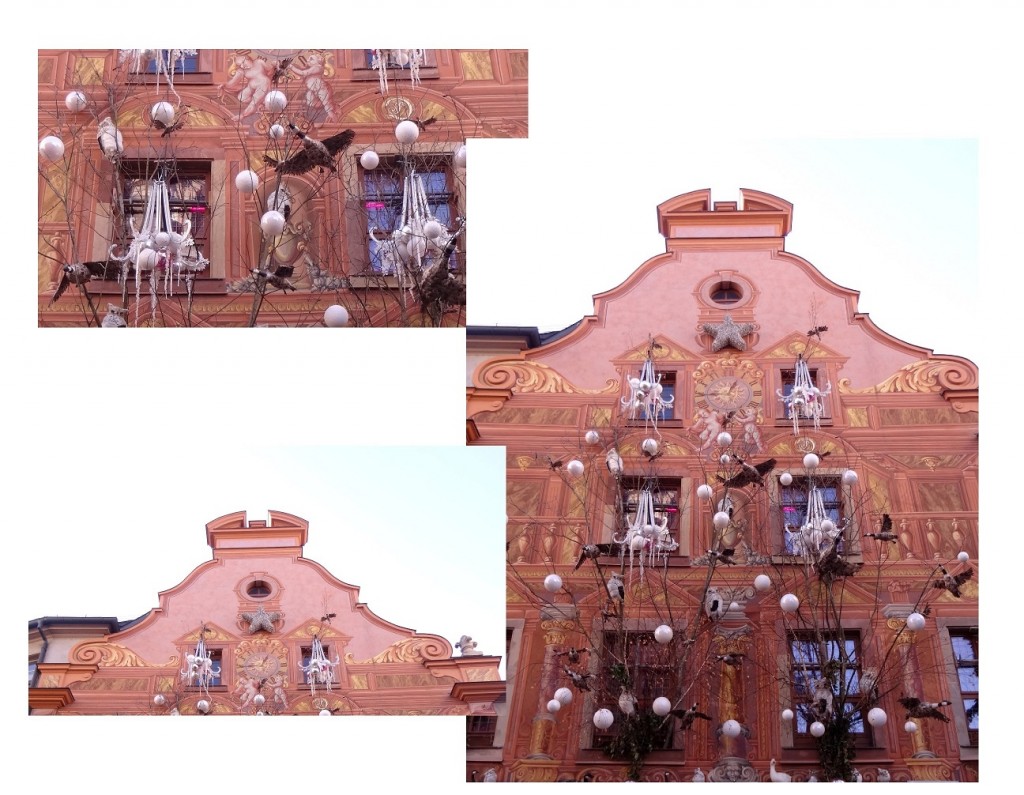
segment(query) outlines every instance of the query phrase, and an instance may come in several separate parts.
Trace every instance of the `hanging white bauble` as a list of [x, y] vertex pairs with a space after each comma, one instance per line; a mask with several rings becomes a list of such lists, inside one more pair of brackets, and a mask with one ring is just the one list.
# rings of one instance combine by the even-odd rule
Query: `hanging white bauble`
[[562, 578], [558, 575], [553, 573], [546, 576], [544, 583], [544, 588], [551, 593], [557, 593], [562, 587], [563, 583]]
[[645, 539], [643, 535], [637, 532], [630, 540], [630, 548], [632, 551], [639, 552], [644, 548], [645, 543]]
[[349, 314], [346, 308], [343, 306], [335, 304], [326, 308], [324, 315], [324, 322], [327, 327], [343, 327], [347, 325], [349, 321]]
[[629, 384], [631, 389], [635, 390], [639, 389], [641, 383], [639, 377], [631, 377], [629, 380]]
[[438, 238], [444, 231], [443, 226], [435, 220], [430, 220], [423, 226], [423, 233], [425, 237], [431, 240]]
[[907, 628], [914, 631], [919, 631], [924, 628], [926, 621], [925, 616], [918, 612], [914, 612], [907, 615], [906, 624]]
[[153, 697], [153, 703], [157, 706], [163, 706], [166, 702], [165, 696], [161, 694], [158, 694]]
[[67, 94], [65, 100], [65, 104], [68, 110], [72, 112], [78, 112], [85, 109], [87, 105], [87, 96], [81, 91], [76, 90]]
[[803, 459], [803, 464], [806, 469], [814, 469], [819, 465], [820, 461], [819, 457], [813, 453], [807, 453]]
[[65, 150], [65, 146], [62, 140], [56, 136], [47, 136], [40, 140], [39, 147], [40, 154], [48, 160], [52, 162], [60, 159], [63, 155]]
[[255, 192], [259, 186], [260, 182], [258, 175], [253, 170], [244, 170], [239, 172], [235, 179], [235, 186], [238, 191], [245, 194], [250, 194]]
[[561, 687], [556, 690], [554, 694], [554, 698], [561, 702], [562, 705], [567, 705], [571, 703], [573, 699], [573, 693], [568, 687]]
[[713, 490], [710, 486], [706, 484], [701, 484], [697, 489], [697, 496], [702, 499], [706, 500], [710, 500], [713, 494]]
[[909, 720], [904, 723], [904, 730], [908, 733], [913, 733], [917, 732], [919, 727], [916, 722]]
[[598, 431], [594, 430], [588, 430], [585, 435], [585, 440], [587, 444], [594, 445], [598, 444], [600, 441], [600, 435]]
[[427, 241], [422, 237], [413, 237], [408, 244], [408, 249], [411, 255], [421, 258], [426, 254], [427, 248]]
[[585, 467], [583, 463], [577, 459], [570, 460], [566, 466], [567, 471], [574, 477], [580, 477], [584, 472]]
[[787, 593], [782, 596], [780, 600], [780, 606], [783, 611], [787, 613], [792, 613], [797, 611], [800, 603], [798, 597], [791, 593]]
[[269, 135], [272, 139], [277, 140], [284, 138], [285, 134], [285, 128], [280, 124], [274, 123], [269, 129]]
[[836, 529], [834, 522], [830, 519], [825, 518], [821, 523], [821, 531], [826, 534], [831, 533]]
[[210, 702], [204, 699], [197, 701], [196, 707], [199, 711], [203, 713], [208, 713], [211, 707]]
[[652, 456], [658, 452], [659, 445], [657, 440], [653, 438], [646, 438], [642, 443], [642, 450], [647, 454]]
[[555, 713], [559, 711], [562, 707], [562, 703], [557, 699], [552, 698], [547, 704], [547, 711], [550, 713]]
[[155, 122], [159, 122], [165, 125], [169, 125], [173, 121], [175, 114], [174, 106], [170, 103], [165, 101], [161, 101], [154, 104], [151, 109], [151, 114], [152, 118]]
[[153, 238], [153, 244], [158, 250], [166, 247], [170, 244], [171, 238], [170, 234], [164, 230], [155, 234]]
[[140, 271], [148, 271], [153, 269], [157, 264], [157, 260], [158, 256], [156, 251], [150, 248], [144, 248], [139, 250], [135, 262], [136, 268]]
[[280, 113], [286, 108], [288, 100], [284, 93], [276, 90], [271, 90], [265, 95], [264, 104], [267, 110], [273, 113]]
[[717, 440], [718, 444], [722, 447], [727, 447], [732, 444], [733, 439], [731, 434], [727, 432], [723, 431], [717, 436]]
[[321, 709], [318, 714], [320, 716], [331, 716], [332, 714], [330, 710], [325, 708], [326, 709]]
[[738, 612], [742, 609], [739, 603], [735, 601], [731, 601], [728, 610], [731, 612]]
[[874, 707], [868, 712], [868, 722], [873, 726], [877, 727], [884, 726], [887, 722], [887, 713], [882, 708]]
[[733, 738], [739, 736], [742, 730], [741, 724], [737, 721], [733, 719], [729, 719], [723, 723], [721, 729], [723, 734], [728, 737]]
[[380, 159], [378, 154], [373, 150], [365, 150], [360, 157], [360, 163], [363, 168], [367, 170], [373, 170], [379, 165]]
[[663, 717], [669, 714], [672, 705], [670, 700], [664, 696], [660, 696], [655, 698], [652, 704], [652, 709], [656, 715]]
[[851, 469], [843, 471], [842, 480], [843, 484], [851, 486], [857, 483], [859, 478], [857, 472]]
[[285, 226], [285, 219], [282, 213], [275, 210], [269, 210], [263, 214], [260, 224], [262, 231], [268, 236], [275, 236], [281, 234]]
[[817, 738], [822, 736], [825, 732], [825, 725], [817, 720], [810, 725], [809, 730], [812, 735]]
[[265, 712], [261, 710], [260, 710], [255, 713], [257, 717], [258, 716], [264, 716], [265, 714]]
[[612, 712], [605, 708], [595, 711], [593, 718], [594, 725], [598, 728], [604, 730], [609, 728], [614, 723], [614, 717]]
[[463, 144], [456, 149], [453, 155], [453, 160], [456, 167], [462, 169], [466, 169], [467, 155], [467, 150], [465, 145]]
[[771, 586], [771, 580], [769, 576], [765, 574], [758, 574], [754, 580], [754, 586], [757, 591], [763, 591], [768, 590]]
[[957, 556], [958, 561], [963, 562], [967, 562], [969, 559], [969, 554], [965, 551], [960, 551]]
[[784, 472], [779, 476], [780, 483], [784, 486], [788, 486], [792, 484], [793, 480], [793, 476], [788, 472]]
[[795, 718], [794, 710], [787, 708], [782, 710], [781, 715], [782, 720], [787, 721], [791, 721]]
[[674, 633], [670, 626], [664, 624], [657, 627], [654, 632], [654, 636], [656, 641], [661, 644], [666, 644], [671, 642]]
[[719, 511], [714, 514], [713, 519], [713, 523], [716, 529], [722, 530], [728, 526], [730, 521], [730, 517], [728, 513], [724, 511]]
[[721, 454], [719, 459], [721, 464], [724, 466], [729, 464], [732, 460], [731, 456], [727, 453]]
[[262, 694], [258, 693], [253, 698], [253, 702], [257, 707], [261, 706], [265, 703], [266, 699]]
[[415, 122], [407, 119], [400, 122], [396, 125], [395, 132], [396, 139], [403, 144], [412, 144], [417, 140], [419, 133], [419, 129]]

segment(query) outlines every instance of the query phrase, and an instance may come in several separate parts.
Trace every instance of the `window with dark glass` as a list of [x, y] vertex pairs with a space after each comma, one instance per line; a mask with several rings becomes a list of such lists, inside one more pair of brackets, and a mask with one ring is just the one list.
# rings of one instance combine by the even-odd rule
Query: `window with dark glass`
[[[780, 377], [782, 395], [788, 398], [791, 394], [796, 382], [796, 371], [792, 369], [781, 370]], [[791, 421], [793, 417], [793, 411], [790, 405], [780, 400], [780, 404], [784, 413], [779, 415], [779, 419], [784, 418]], [[808, 368], [809, 375], [814, 386], [821, 389], [821, 384], [819, 381], [818, 370], [815, 368]], [[823, 408], [822, 419], [826, 419], [830, 417], [829, 400], [825, 399], [823, 403]]]
[[[825, 513], [834, 523], [839, 524], [843, 518], [841, 480], [839, 476], [822, 476], [814, 478], [795, 477], [789, 486], [779, 486], [781, 510], [784, 524], [789, 532], [783, 532], [785, 554], [796, 554], [794, 531], [805, 524], [812, 485], [816, 488], [821, 496]], [[843, 536], [839, 536], [838, 551], [843, 552]]]
[[654, 419], [658, 421], [669, 420], [673, 419], [675, 411], [676, 379], [676, 372], [659, 373], [662, 388], [661, 399], [667, 402], [671, 401], [671, 405], [664, 407], [658, 412], [656, 417], [652, 417], [648, 407], [644, 405], [641, 420], [647, 420]]
[[[362, 169], [363, 202], [366, 215], [370, 269], [373, 273], [387, 273], [388, 269], [384, 251], [393, 233], [403, 228], [403, 210], [407, 210], [408, 197], [414, 190], [413, 182], [417, 181], [422, 185], [428, 211], [449, 233], [455, 233], [458, 227], [452, 171], [440, 164], [439, 158], [399, 158], [384, 159], [372, 170]], [[448, 268], [455, 271], [460, 267], [459, 254], [457, 249], [449, 257]], [[433, 263], [429, 255], [421, 261], [424, 268]]]
[[679, 482], [652, 478], [624, 478], [621, 495], [624, 510], [628, 521], [634, 517], [638, 509], [641, 491], [646, 487], [651, 490], [655, 517], [659, 522], [664, 518], [668, 518], [667, 529], [678, 540], [677, 533], [679, 525]]
[[962, 706], [970, 738], [973, 745], [977, 745], [978, 741], [979, 719], [978, 714], [979, 692], [978, 627], [949, 630], [957, 672]]
[[737, 285], [730, 282], [722, 282], [712, 289], [710, 296], [712, 301], [719, 304], [732, 304], [736, 303], [742, 298], [742, 294]]
[[[308, 667], [312, 658], [312, 647], [301, 647], [301, 662], [303, 681], [304, 684], [309, 684], [309, 674], [305, 671]], [[329, 645], [323, 644], [324, 655], [331, 661], [331, 653]], [[336, 672], [337, 669], [331, 668]]]
[[144, 71], [148, 74], [154, 74], [165, 71], [175, 74], [185, 74], [198, 72], [198, 51], [193, 55], [184, 55], [179, 58], [175, 58], [172, 50], [160, 50], [159, 60], [151, 58], [148, 62]]
[[467, 748], [488, 748], [493, 746], [497, 725], [497, 716], [475, 715], [467, 716], [466, 739]]
[[858, 706], [860, 692], [861, 662], [859, 633], [851, 631], [839, 633], [831, 632], [820, 636], [810, 633], [791, 636], [789, 642], [791, 696], [795, 718], [793, 727], [795, 745], [814, 745], [817, 741], [810, 732], [810, 725], [818, 719], [812, 707], [815, 701], [815, 685], [823, 680], [830, 682], [835, 706], [839, 701], [841, 688], [845, 693], [842, 709], [850, 722], [850, 733], [857, 745], [870, 745], [871, 741], [867, 727], [866, 715]]

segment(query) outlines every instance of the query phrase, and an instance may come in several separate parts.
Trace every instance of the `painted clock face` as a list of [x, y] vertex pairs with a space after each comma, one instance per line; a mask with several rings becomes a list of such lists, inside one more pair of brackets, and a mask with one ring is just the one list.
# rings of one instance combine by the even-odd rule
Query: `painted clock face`
[[274, 654], [264, 651], [255, 651], [246, 656], [243, 662], [243, 667], [247, 675], [257, 678], [268, 678], [274, 675], [280, 670], [281, 664], [279, 658]]
[[708, 383], [704, 392], [704, 398], [710, 407], [723, 411], [734, 411], [748, 404], [753, 397], [753, 391], [751, 387], [743, 378], [736, 376], [722, 376]]

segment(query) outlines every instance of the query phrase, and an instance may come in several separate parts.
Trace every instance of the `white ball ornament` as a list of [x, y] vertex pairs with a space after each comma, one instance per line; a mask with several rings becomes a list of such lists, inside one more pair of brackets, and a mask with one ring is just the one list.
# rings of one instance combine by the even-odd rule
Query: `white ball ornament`
[[788, 472], [784, 472], [779, 476], [780, 483], [784, 486], [788, 486], [792, 484], [793, 480], [792, 474]]
[[548, 592], [555, 593], [559, 591], [562, 587], [563, 583], [562, 579], [559, 575], [553, 573], [546, 576], [544, 582], [544, 587]]
[[347, 325], [349, 321], [349, 313], [345, 307], [337, 304], [327, 307], [324, 314], [324, 322], [327, 327], [343, 327]]
[[64, 156], [65, 146], [63, 142], [58, 136], [47, 136], [40, 140], [39, 149], [40, 154], [49, 161], [54, 162]]
[[740, 723], [732, 718], [723, 722], [721, 729], [723, 734], [729, 737], [734, 738], [740, 735], [742, 728]]
[[68, 110], [72, 112], [78, 112], [85, 109], [87, 105], [87, 97], [83, 92], [75, 90], [67, 94], [65, 100], [65, 104]]
[[275, 210], [271, 210], [264, 213], [261, 219], [260, 226], [266, 236], [275, 236], [281, 234], [285, 226], [285, 219], [282, 213]]
[[967, 562], [969, 559], [969, 554], [965, 551], [960, 551], [957, 556], [958, 561], [963, 562]]
[[466, 145], [461, 145], [454, 151], [453, 160], [456, 167], [462, 169], [466, 169], [467, 153]]
[[917, 732], [919, 727], [916, 722], [909, 720], [905, 722], [904, 727], [905, 732], [909, 733], [913, 733]]
[[547, 704], [547, 711], [550, 713], [556, 713], [562, 708], [562, 704], [559, 700], [555, 699], [551, 699]]
[[263, 695], [258, 693], [252, 698], [253, 702], [257, 707], [261, 706], [265, 703], [266, 699]]
[[156, 251], [150, 248], [146, 248], [139, 250], [136, 259], [135, 265], [139, 271], [148, 271], [153, 269], [156, 265], [158, 256]]
[[671, 642], [674, 633], [671, 627], [663, 624], [657, 627], [654, 632], [654, 636], [656, 641], [661, 644], [666, 644]]
[[923, 629], [926, 623], [926, 620], [924, 615], [918, 612], [914, 612], [907, 615], [906, 624], [907, 628], [914, 631], [919, 631]]
[[282, 91], [273, 90], [266, 93], [264, 100], [264, 105], [267, 110], [274, 113], [281, 113], [287, 106], [288, 101], [286, 96]]
[[253, 170], [242, 170], [235, 178], [235, 186], [238, 191], [245, 194], [249, 194], [253, 193], [258, 189], [260, 182], [258, 175]]
[[812, 735], [817, 738], [822, 736], [825, 732], [825, 725], [817, 720], [810, 725], [809, 730]]
[[742, 609], [739, 603], [735, 601], [731, 601], [728, 610], [731, 612], [738, 612]]
[[609, 728], [614, 723], [614, 717], [612, 712], [605, 708], [595, 711], [593, 718], [594, 725], [598, 728], [604, 730]]
[[656, 715], [663, 717], [669, 714], [671, 710], [671, 702], [667, 697], [660, 696], [655, 699], [652, 704], [652, 708]]
[[851, 486], [857, 483], [859, 479], [857, 472], [851, 469], [843, 471], [842, 480], [843, 484]]
[[331, 713], [332, 714], [330, 710], [325, 708], [326, 709], [321, 709], [318, 714], [318, 716], [331, 716]]
[[373, 150], [365, 150], [360, 157], [360, 163], [363, 168], [367, 170], [373, 170], [379, 165], [380, 159], [378, 154]]
[[274, 123], [269, 129], [269, 135], [272, 139], [277, 140], [281, 140], [285, 135], [285, 131], [284, 127], [280, 124]]
[[762, 591], [768, 590], [771, 586], [771, 580], [769, 576], [765, 574], [760, 574], [755, 577], [754, 582], [754, 586], [757, 591]]
[[791, 593], [787, 593], [780, 598], [780, 606], [783, 611], [787, 613], [793, 613], [797, 611], [800, 603], [798, 597]]
[[166, 247], [170, 244], [171, 238], [169, 232], [162, 231], [155, 234], [153, 238], [153, 244], [159, 249]]
[[713, 494], [713, 491], [710, 485], [706, 484], [701, 484], [697, 489], [697, 496], [702, 499], [706, 500], [710, 500]]
[[417, 140], [419, 133], [419, 129], [415, 122], [407, 119], [400, 122], [396, 125], [395, 132], [396, 139], [403, 144], [412, 144]]
[[732, 460], [731, 456], [727, 453], [723, 453], [719, 458], [721, 465], [728, 465]]
[[568, 688], [562, 687], [555, 690], [554, 697], [563, 705], [567, 705], [571, 703], [573, 699], [573, 692]]
[[204, 714], [209, 712], [211, 706], [209, 701], [204, 699], [198, 701], [196, 705], [197, 709]]
[[792, 721], [795, 716], [794, 711], [788, 708], [782, 710], [781, 715], [782, 720], [787, 721]]
[[821, 523], [821, 531], [824, 533], [832, 533], [836, 529], [836, 525], [834, 523], [831, 519], [824, 519]]
[[646, 438], [642, 443], [642, 450], [649, 455], [655, 455], [658, 451], [659, 445], [657, 440], [653, 438]]
[[873, 726], [877, 727], [884, 726], [887, 722], [887, 714], [882, 708], [874, 707], [868, 712], [868, 722]]
[[430, 220], [424, 225], [423, 232], [424, 236], [429, 239], [432, 240], [440, 236], [444, 230], [440, 223], [435, 220]]
[[153, 120], [162, 124], [168, 125], [173, 121], [175, 114], [174, 106], [170, 103], [165, 101], [161, 101], [154, 104], [151, 109], [151, 115]]
[[598, 431], [594, 430], [588, 430], [585, 435], [585, 440], [587, 444], [594, 445], [598, 444], [600, 441], [600, 435]]
[[580, 477], [584, 472], [585, 467], [583, 463], [577, 459], [570, 460], [566, 467], [568, 472], [575, 477]]
[[718, 444], [723, 447], [727, 447], [732, 444], [733, 440], [732, 436], [730, 433], [723, 431], [718, 435], [717, 440]]
[[724, 511], [718, 511], [713, 517], [713, 523], [715, 528], [721, 530], [727, 527], [730, 521], [730, 517], [728, 513]]
[[166, 702], [165, 696], [161, 694], [156, 694], [153, 699], [153, 703], [157, 706], [163, 706]]
[[806, 469], [814, 469], [819, 465], [820, 461], [819, 457], [813, 453], [807, 453], [803, 459], [803, 464]]
[[630, 547], [632, 551], [638, 552], [642, 550], [645, 544], [645, 540], [644, 536], [638, 533], [631, 538], [630, 543]]

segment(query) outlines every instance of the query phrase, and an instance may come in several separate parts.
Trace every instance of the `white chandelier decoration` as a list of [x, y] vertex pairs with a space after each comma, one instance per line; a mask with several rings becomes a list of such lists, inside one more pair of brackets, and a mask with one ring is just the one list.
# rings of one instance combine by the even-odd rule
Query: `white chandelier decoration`
[[389, 63], [404, 68], [409, 68], [411, 83], [414, 87], [420, 84], [419, 70], [425, 60], [425, 49], [372, 49], [371, 69], [378, 70], [381, 94], [385, 96], [388, 92], [387, 75], [387, 68]]
[[822, 493], [817, 487], [812, 486], [809, 492], [805, 521], [796, 533], [791, 533], [792, 542], [794, 553], [802, 556], [807, 563], [817, 562], [838, 543], [838, 539], [843, 530], [843, 523], [838, 524], [832, 521], [825, 509]]
[[801, 418], [812, 420], [815, 431], [820, 430], [820, 421], [824, 413], [824, 398], [830, 394], [831, 384], [827, 384], [825, 390], [818, 389], [812, 380], [808, 366], [802, 355], [798, 355], [795, 371], [795, 377], [792, 390], [788, 395], [777, 389], [777, 395], [784, 404], [793, 421], [794, 434], [799, 434]]
[[655, 373], [653, 361], [649, 353], [641, 368], [639, 377], [629, 378], [630, 395], [620, 399], [623, 412], [628, 420], [636, 420], [642, 417], [656, 429], [658, 416], [673, 405], [674, 397], [664, 397], [664, 389], [661, 383], [661, 375]]
[[[166, 183], [163, 179], [151, 179], [149, 183], [146, 209], [141, 227], [136, 231], [133, 219], [129, 218], [132, 240], [123, 256], [114, 254], [115, 244], [110, 247], [108, 256], [124, 264], [131, 262], [135, 269], [136, 303], [139, 299], [142, 273], [149, 274], [151, 310], [155, 312], [158, 298], [158, 287], [162, 281], [164, 296], [174, 295], [175, 282], [179, 285], [183, 275], [190, 303], [192, 299], [195, 275], [209, 266], [209, 261], [196, 248], [191, 233], [191, 220], [185, 219], [182, 232], [175, 232], [172, 224], [169, 195]], [[126, 278], [126, 268], [122, 266], [121, 283]]]
[[340, 662], [340, 658], [336, 656], [335, 662], [331, 662], [327, 657], [322, 644], [318, 635], [314, 635], [309, 663], [300, 667], [310, 686], [312, 696], [316, 697], [317, 686], [321, 685], [329, 692], [335, 679], [334, 669]]
[[627, 519], [627, 527], [624, 535], [613, 537], [613, 541], [621, 546], [624, 551], [628, 551], [631, 571], [634, 563], [634, 558], [638, 560], [641, 579], [646, 566], [656, 565], [679, 547], [667, 528], [669, 517], [663, 516], [659, 521], [656, 515], [652, 490], [647, 484], [640, 490], [636, 512], [631, 522]]
[[397, 275], [400, 286], [405, 286], [405, 275], [411, 271], [419, 271], [425, 274], [434, 266], [448, 266], [440, 261], [455, 235], [431, 213], [422, 177], [411, 169], [404, 178], [402, 212], [397, 228], [389, 237], [378, 237], [379, 231], [375, 226], [369, 230], [370, 237], [378, 243], [383, 275]]
[[214, 667], [212, 659], [206, 648], [204, 637], [208, 630], [205, 626], [201, 629], [194, 652], [186, 655], [184, 667], [180, 673], [180, 678], [186, 685], [199, 687], [206, 698], [210, 698], [209, 687], [220, 675], [221, 667]]

